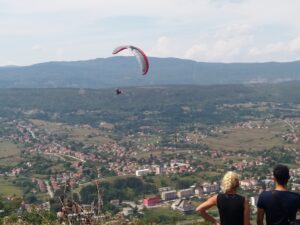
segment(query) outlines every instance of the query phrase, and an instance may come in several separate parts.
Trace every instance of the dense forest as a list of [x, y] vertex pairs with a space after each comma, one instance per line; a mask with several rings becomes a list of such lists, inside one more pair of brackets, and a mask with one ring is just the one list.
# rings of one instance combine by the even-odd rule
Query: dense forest
[[[219, 109], [225, 104], [232, 104], [254, 102], [265, 102], [277, 104], [296, 104], [300, 102], [299, 95], [300, 82], [287, 82], [278, 84], [236, 85], [204, 86], [155, 86], [145, 87], [123, 88], [123, 95], [116, 95], [114, 89], [4, 89], [0, 90], [0, 112], [3, 117], [14, 118], [25, 115], [29, 118], [43, 119], [52, 121], [65, 122], [73, 124], [82, 123], [98, 126], [101, 121], [113, 123], [121, 129], [127, 130], [132, 128], [156, 124], [161, 127], [164, 126], [170, 129], [188, 123], [221, 123], [224, 121], [231, 122], [236, 122], [249, 115], [260, 116], [260, 111], [247, 108], [225, 108]], [[279, 110], [271, 113], [280, 116], [289, 113], [290, 117], [293, 112], [282, 112]]]

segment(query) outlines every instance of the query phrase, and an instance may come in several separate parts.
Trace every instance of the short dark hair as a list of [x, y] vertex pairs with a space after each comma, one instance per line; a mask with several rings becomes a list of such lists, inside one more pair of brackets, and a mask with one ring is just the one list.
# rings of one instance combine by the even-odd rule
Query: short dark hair
[[273, 175], [277, 182], [281, 185], [285, 185], [287, 184], [290, 177], [289, 172], [289, 168], [287, 166], [283, 165], [282, 165], [278, 164], [280, 165], [276, 165], [273, 170]]

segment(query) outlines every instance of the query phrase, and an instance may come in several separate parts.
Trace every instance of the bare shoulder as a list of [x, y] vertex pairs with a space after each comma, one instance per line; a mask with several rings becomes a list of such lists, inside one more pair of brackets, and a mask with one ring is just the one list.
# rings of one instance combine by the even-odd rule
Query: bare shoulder
[[216, 194], [214, 195], [207, 200], [210, 200], [212, 202], [216, 203], [217, 201], [218, 194]]
[[217, 195], [215, 195], [209, 198], [204, 202], [197, 207], [196, 211], [204, 211], [216, 205], [217, 203]]

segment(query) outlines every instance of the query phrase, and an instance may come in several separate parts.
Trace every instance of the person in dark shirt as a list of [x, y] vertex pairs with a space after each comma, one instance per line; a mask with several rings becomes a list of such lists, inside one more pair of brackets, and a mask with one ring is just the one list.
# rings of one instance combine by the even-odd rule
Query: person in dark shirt
[[282, 165], [278, 165], [273, 169], [273, 173], [275, 185], [275, 190], [271, 191], [265, 191], [260, 194], [257, 204], [257, 225], [263, 225], [264, 217], [266, 214], [266, 221], [267, 225], [288, 225], [296, 219], [296, 215], [297, 211], [300, 207], [300, 195], [296, 193], [291, 192], [287, 190], [287, 184], [290, 177], [289, 172], [289, 167]]
[[[242, 196], [237, 194], [237, 191], [239, 187], [239, 174], [232, 172], [228, 172], [223, 176], [221, 188], [222, 186], [223, 193], [218, 194], [213, 196], [199, 206], [197, 207], [196, 211], [199, 212], [202, 217], [206, 220], [216, 225], [250, 225], [250, 216], [249, 201]], [[208, 214], [206, 211], [213, 206], [217, 206], [219, 212], [220, 218], [220, 222], [216, 219]]]

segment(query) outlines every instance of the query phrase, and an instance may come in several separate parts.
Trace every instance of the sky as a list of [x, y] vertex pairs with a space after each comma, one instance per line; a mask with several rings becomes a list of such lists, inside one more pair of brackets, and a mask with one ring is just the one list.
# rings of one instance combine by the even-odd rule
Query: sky
[[[0, 0], [0, 65], [29, 65], [42, 62], [53, 61], [68, 61], [110, 57], [114, 48], [120, 45], [129, 44], [137, 46], [144, 50], [148, 56], [161, 57], [174, 57], [206, 62], [255, 62], [278, 61], [294, 61], [300, 59], [300, 0], [153, 0]], [[131, 55], [128, 51], [121, 55]]]

